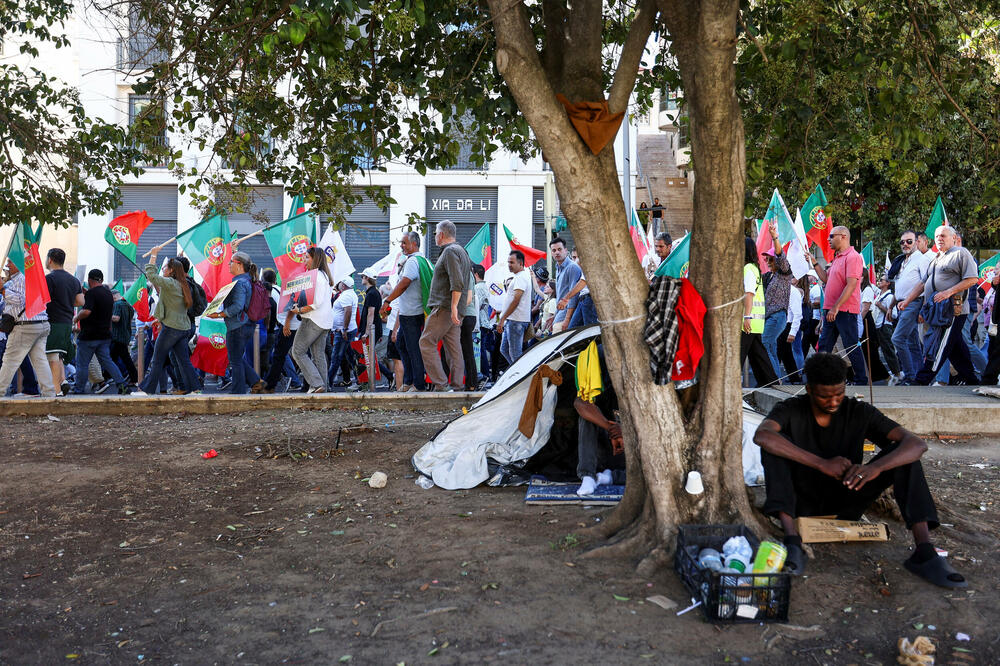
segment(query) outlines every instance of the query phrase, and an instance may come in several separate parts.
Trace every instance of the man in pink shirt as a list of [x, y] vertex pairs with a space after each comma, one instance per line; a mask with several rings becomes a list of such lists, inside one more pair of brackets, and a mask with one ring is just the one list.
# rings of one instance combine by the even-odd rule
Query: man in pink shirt
[[860, 280], [863, 270], [862, 256], [850, 245], [850, 235], [847, 227], [837, 226], [832, 229], [829, 238], [830, 245], [835, 252], [833, 260], [825, 270], [811, 255], [807, 256], [820, 279], [825, 285], [825, 299], [823, 304], [824, 320], [818, 344], [818, 352], [831, 352], [839, 335], [844, 346], [849, 352], [848, 356], [853, 367], [855, 384], [867, 384], [868, 379], [863, 355], [858, 343], [858, 316], [860, 312]]

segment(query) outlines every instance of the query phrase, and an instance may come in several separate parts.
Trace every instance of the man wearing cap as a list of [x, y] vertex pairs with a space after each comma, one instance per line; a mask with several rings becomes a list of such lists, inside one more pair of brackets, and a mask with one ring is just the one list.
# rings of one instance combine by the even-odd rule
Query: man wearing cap
[[833, 260], [825, 270], [811, 254], [805, 254], [825, 287], [823, 310], [825, 316], [817, 350], [825, 353], [832, 351], [839, 335], [848, 354], [854, 373], [854, 384], [866, 384], [868, 380], [863, 354], [858, 343], [858, 316], [860, 312], [860, 280], [863, 269], [863, 261], [860, 255], [850, 244], [850, 233], [845, 226], [836, 226], [830, 231], [829, 242], [835, 253]]
[[[386, 345], [382, 345], [383, 335], [383, 321], [380, 315], [382, 307], [382, 296], [377, 286], [378, 272], [370, 266], [362, 274], [362, 285], [365, 290], [364, 300], [360, 311], [361, 322], [358, 328], [358, 337], [367, 347], [369, 343], [369, 325], [374, 326], [374, 343], [373, 348], [369, 353], [372, 363], [378, 363], [380, 358], [384, 355]], [[369, 371], [374, 371], [372, 367], [368, 367]]]

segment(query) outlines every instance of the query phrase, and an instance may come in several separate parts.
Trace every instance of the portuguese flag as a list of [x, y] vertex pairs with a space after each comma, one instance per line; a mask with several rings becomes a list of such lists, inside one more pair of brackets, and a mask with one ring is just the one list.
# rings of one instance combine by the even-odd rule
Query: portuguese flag
[[308, 249], [316, 244], [316, 226], [315, 215], [311, 212], [304, 212], [265, 229], [263, 234], [275, 263], [276, 269], [283, 280], [287, 280], [300, 273], [305, 272], [309, 258]]
[[1000, 253], [996, 253], [993, 257], [979, 265], [979, 274], [981, 282], [978, 286], [984, 290], [987, 295], [992, 288], [992, 280], [1000, 270]]
[[199, 323], [196, 347], [191, 356], [191, 362], [194, 367], [207, 373], [221, 377], [225, 375], [228, 367], [228, 355], [226, 343], [226, 327], [224, 321], [205, 318], [200, 318]]
[[51, 300], [38, 247], [43, 226], [39, 224], [37, 233], [33, 232], [29, 223], [23, 222], [18, 224], [13, 237], [8, 257], [25, 277], [25, 291], [24, 318], [29, 319], [44, 311], [47, 303]]
[[485, 223], [477, 232], [465, 247], [473, 264], [479, 264], [483, 266], [484, 270], [489, 268], [493, 265], [492, 258], [489, 225], [489, 223]]
[[421, 286], [421, 290], [422, 302], [425, 314], [430, 314], [430, 309], [428, 306], [430, 289], [433, 276], [433, 266], [426, 257], [418, 253], [416, 253], [410, 257], [415, 257], [418, 264], [418, 269]]
[[105, 240], [134, 264], [136, 263], [138, 241], [144, 231], [154, 220], [143, 210], [123, 214], [113, 219], [105, 231]]
[[298, 194], [293, 197], [288, 216], [290, 218], [301, 214], [305, 212], [304, 198], [302, 194]]
[[539, 260], [546, 257], [546, 252], [534, 249], [529, 246], [520, 244], [507, 227], [503, 224], [503, 229], [512, 250], [519, 250], [525, 255], [525, 267], [531, 266]]
[[140, 275], [128, 290], [123, 294], [123, 298], [132, 306], [136, 313], [137, 318], [143, 322], [148, 322], [152, 320], [150, 309], [148, 284], [145, 275], [140, 272]]
[[690, 252], [690, 233], [686, 233], [682, 239], [655, 271], [654, 275], [659, 276], [668, 276], [678, 278], [687, 278], [689, 274]]
[[934, 239], [934, 235], [938, 227], [943, 226], [948, 226], [949, 222], [941, 197], [938, 196], [924, 232], [928, 238], [928, 242], [933, 252], [938, 252]]
[[124, 296], [125, 292], [125, 289], [123, 280], [119, 279], [112, 288], [112, 291], [117, 291]]
[[869, 283], [874, 286], [876, 283], [875, 267], [874, 262], [873, 245], [870, 240], [863, 248], [861, 252], [864, 267], [868, 269]]
[[178, 245], [191, 262], [197, 272], [202, 278], [202, 285], [209, 300], [213, 298], [220, 288], [233, 280], [228, 267], [233, 254], [231, 243], [232, 238], [226, 216], [217, 213], [177, 236]]
[[834, 253], [829, 244], [829, 237], [832, 221], [826, 211], [828, 203], [821, 185], [817, 185], [815, 190], [806, 201], [802, 208], [807, 241], [814, 243], [820, 248], [826, 261], [832, 261]]
[[649, 247], [647, 246], [646, 235], [635, 209], [632, 209], [630, 219], [628, 224], [631, 238], [640, 263], [643, 263], [649, 251]]

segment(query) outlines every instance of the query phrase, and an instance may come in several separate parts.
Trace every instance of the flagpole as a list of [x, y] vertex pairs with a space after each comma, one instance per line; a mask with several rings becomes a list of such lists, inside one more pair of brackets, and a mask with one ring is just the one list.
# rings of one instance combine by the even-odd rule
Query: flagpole
[[244, 241], [250, 238], [263, 234], [269, 227], [262, 229], [260, 229], [245, 236], [241, 238], [235, 239], [231, 241], [231, 244], [234, 248]]

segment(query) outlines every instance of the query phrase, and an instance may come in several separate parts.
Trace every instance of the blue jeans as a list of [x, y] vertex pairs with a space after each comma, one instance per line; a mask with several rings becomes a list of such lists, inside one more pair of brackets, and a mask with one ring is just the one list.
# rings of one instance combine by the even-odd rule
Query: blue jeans
[[491, 359], [495, 344], [495, 333], [493, 329], [480, 327], [480, 367], [481, 373], [488, 381], [491, 377]]
[[85, 393], [88, 377], [88, 370], [92, 357], [96, 355], [103, 371], [108, 373], [119, 388], [127, 382], [118, 367], [112, 360], [110, 354], [111, 338], [101, 340], [77, 340], [77, 347], [76, 364], [77, 370], [75, 384], [73, 392], [80, 394]]
[[426, 388], [425, 371], [419, 345], [420, 337], [423, 329], [424, 315], [405, 316], [399, 315], [399, 327], [397, 335], [396, 346], [403, 364], [404, 370], [403, 384], [414, 386], [422, 390]]
[[[331, 386], [338, 370], [342, 367], [351, 343], [355, 338], [357, 334], [357, 330], [347, 332], [346, 338], [341, 331], [333, 330], [333, 348], [328, 375], [328, 381]], [[353, 376], [349, 373], [342, 377], [342, 381], [348, 383], [353, 382]], [[353, 364], [348, 364], [351, 369], [353, 370]]]
[[971, 361], [977, 374], [981, 376], [987, 364], [987, 358], [980, 348], [975, 345], [971, 337], [971, 328], [975, 318], [975, 313], [970, 313], [967, 317], [965, 324], [962, 331], [963, 338], [968, 348]]
[[917, 319], [923, 302], [923, 298], [918, 298], [913, 301], [899, 314], [891, 340], [895, 350], [904, 379], [909, 382], [915, 381], [917, 373], [923, 365], [923, 356], [921, 342], [919, 336]]
[[827, 310], [823, 310], [824, 321], [818, 344], [818, 352], [832, 352], [839, 336], [845, 348], [851, 350], [848, 355], [854, 371], [854, 384], [867, 384], [868, 378], [863, 354], [858, 344], [858, 317], [857, 313], [838, 312], [833, 323], [825, 319]]
[[529, 322], [508, 321], [504, 322], [504, 327], [501, 345], [501, 353], [512, 366], [523, 353], [523, 341], [525, 332], [528, 328]]
[[791, 346], [792, 348], [792, 353], [796, 363], [796, 366], [800, 374], [804, 366], [804, 355], [802, 349], [802, 342], [803, 334], [801, 328], [797, 333]]
[[593, 300], [589, 294], [579, 297], [579, 298], [568, 328], [593, 325], [598, 323], [598, 319]]
[[247, 362], [245, 354], [240, 351], [245, 350], [248, 343], [257, 329], [257, 323], [250, 322], [231, 330], [227, 330], [226, 338], [227, 350], [232, 350], [229, 354], [229, 369], [233, 383], [231, 389], [232, 394], [245, 394], [248, 390], [248, 385], [256, 384], [260, 379], [253, 367]]
[[778, 356], [778, 337], [783, 334], [786, 327], [787, 321], [787, 313], [784, 309], [773, 313], [765, 318], [764, 329], [762, 335], [762, 342], [773, 367], [777, 372], [781, 367]]
[[182, 377], [175, 377], [175, 388], [182, 388], [186, 390], [195, 390], [199, 384], [196, 374], [190, 360], [190, 354], [188, 343], [190, 331], [171, 328], [167, 326], [163, 326], [155, 342], [148, 371], [139, 388], [145, 392], [150, 393], [157, 393], [160, 387], [165, 386], [164, 375], [168, 358], [172, 354], [175, 358]]

